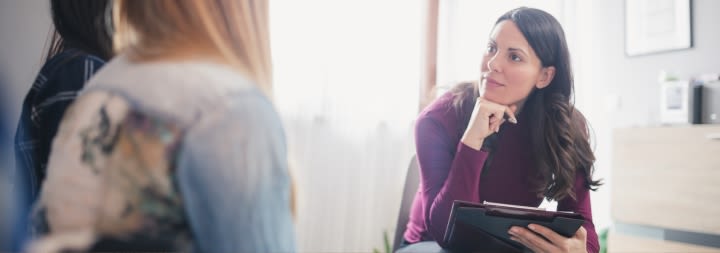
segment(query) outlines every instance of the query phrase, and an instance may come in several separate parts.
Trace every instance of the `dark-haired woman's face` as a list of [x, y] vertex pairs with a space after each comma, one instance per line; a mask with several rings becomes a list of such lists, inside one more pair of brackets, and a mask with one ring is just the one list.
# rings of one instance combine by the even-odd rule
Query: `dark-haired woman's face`
[[549, 83], [554, 73], [549, 73], [548, 69], [553, 69], [549, 72], [555, 71], [553, 67], [543, 68], [540, 60], [522, 33], [513, 21], [506, 20], [497, 24], [491, 34], [481, 65], [480, 95], [484, 98], [493, 102], [504, 105], [522, 105], [534, 87], [543, 88]]

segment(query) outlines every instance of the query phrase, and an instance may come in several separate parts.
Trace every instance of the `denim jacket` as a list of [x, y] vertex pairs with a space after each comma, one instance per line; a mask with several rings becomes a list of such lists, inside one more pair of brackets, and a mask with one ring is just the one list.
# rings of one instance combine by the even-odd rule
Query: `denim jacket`
[[[102, 67], [105, 61], [95, 56], [87, 54], [75, 49], [67, 49], [49, 59], [42, 67], [26, 96], [23, 102], [21, 116], [18, 123], [14, 144], [15, 148], [16, 167], [15, 180], [16, 189], [20, 195], [27, 196], [28, 202], [34, 201], [37, 197], [40, 186], [45, 177], [51, 143], [58, 129], [63, 114], [92, 75]], [[30, 203], [27, 203], [23, 208], [27, 209]]]
[[175, 250], [209, 252], [293, 252], [295, 248], [294, 230], [290, 205], [290, 184], [285, 137], [281, 122], [271, 103], [250, 81], [234, 70], [224, 65], [200, 61], [137, 63], [122, 55], [107, 64], [90, 82], [64, 118], [53, 145], [44, 186], [34, 215], [45, 222], [52, 234], [89, 231], [96, 236], [151, 238], [171, 242]]

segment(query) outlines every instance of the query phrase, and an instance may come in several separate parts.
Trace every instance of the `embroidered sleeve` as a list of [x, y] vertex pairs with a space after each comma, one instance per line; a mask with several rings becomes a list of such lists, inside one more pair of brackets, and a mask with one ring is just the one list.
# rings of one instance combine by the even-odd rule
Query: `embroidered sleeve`
[[74, 233], [80, 231], [89, 231], [99, 237], [128, 237], [137, 236], [169, 242], [169, 250], [184, 250], [192, 246], [183, 210], [183, 204], [174, 180], [176, 154], [183, 135], [183, 128], [171, 120], [154, 115], [149, 115], [129, 107], [125, 99], [100, 92], [95, 92], [82, 97], [70, 110], [64, 119], [57, 137], [54, 142], [49, 164], [47, 181], [42, 191], [37, 216], [46, 219], [48, 227], [52, 234]]

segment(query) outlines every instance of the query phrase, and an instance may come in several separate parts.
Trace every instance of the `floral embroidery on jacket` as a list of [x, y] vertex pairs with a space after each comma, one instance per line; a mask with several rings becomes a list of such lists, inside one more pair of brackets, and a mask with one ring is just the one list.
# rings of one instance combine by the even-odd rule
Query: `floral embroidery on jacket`
[[[101, 180], [99, 209], [94, 220], [94, 230], [99, 237], [103, 237], [154, 240], [170, 244], [174, 250], [191, 251], [192, 239], [184, 210], [183, 203], [175, 178], [176, 160], [184, 130], [174, 121], [148, 114], [129, 107], [126, 101], [118, 102], [117, 97], [110, 96], [91, 118], [90, 124], [81, 124], [73, 138], [80, 138], [81, 148], [80, 164]], [[45, 216], [44, 210], [40, 210], [39, 215]]]

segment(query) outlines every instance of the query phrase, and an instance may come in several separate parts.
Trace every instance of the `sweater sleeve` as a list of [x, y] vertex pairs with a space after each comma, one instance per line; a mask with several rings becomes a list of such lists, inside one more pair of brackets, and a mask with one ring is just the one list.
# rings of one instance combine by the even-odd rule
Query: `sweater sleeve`
[[218, 112], [203, 119], [187, 133], [178, 166], [178, 185], [183, 196], [190, 225], [196, 240], [196, 251], [201, 252], [295, 252], [294, 229], [290, 205], [290, 184], [284, 135], [280, 121], [267, 100], [251, 96], [243, 99], [226, 112]]
[[567, 197], [558, 202], [558, 211], [572, 211], [581, 214], [585, 220], [583, 226], [587, 232], [587, 252], [592, 253], [596, 253], [600, 251], [598, 238], [592, 218], [591, 201], [589, 189], [585, 185], [586, 180], [583, 172], [578, 172], [575, 179], [574, 190], [577, 199], [574, 199]]
[[453, 202], [458, 200], [479, 202], [479, 184], [482, 167], [488, 156], [488, 152], [475, 150], [460, 142], [454, 144], [443, 125], [437, 119], [426, 116], [421, 117], [416, 124], [415, 136], [419, 166], [421, 171], [421, 192], [423, 200], [423, 212], [426, 228], [435, 241], [444, 247], [443, 240]]

